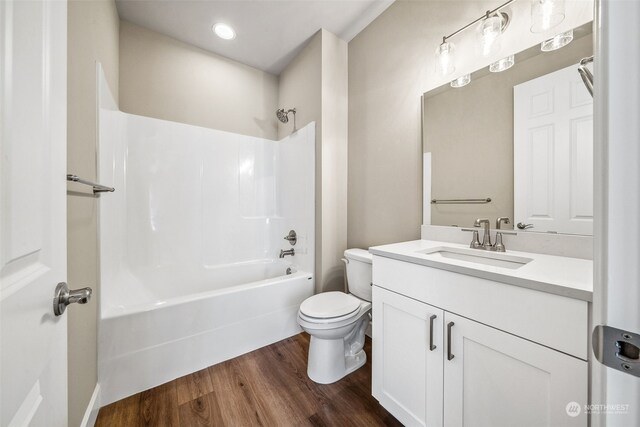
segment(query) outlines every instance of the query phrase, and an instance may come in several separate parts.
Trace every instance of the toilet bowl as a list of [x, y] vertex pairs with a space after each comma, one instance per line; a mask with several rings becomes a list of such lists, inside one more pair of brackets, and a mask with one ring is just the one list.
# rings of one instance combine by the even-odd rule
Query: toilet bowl
[[318, 294], [306, 299], [301, 305], [298, 314], [298, 322], [302, 329], [311, 335], [307, 371], [309, 378], [318, 383], [327, 384], [335, 382], [364, 365], [367, 357], [364, 351], [365, 333], [369, 324], [371, 307], [371, 255], [364, 249], [350, 249], [344, 252], [346, 261], [348, 289], [350, 293], [338, 292], [327, 292]]

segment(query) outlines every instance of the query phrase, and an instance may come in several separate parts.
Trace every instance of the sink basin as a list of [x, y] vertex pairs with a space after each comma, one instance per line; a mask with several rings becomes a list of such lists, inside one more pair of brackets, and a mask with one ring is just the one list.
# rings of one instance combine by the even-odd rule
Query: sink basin
[[532, 261], [532, 259], [523, 257], [515, 256], [503, 253], [493, 252], [474, 249], [470, 249], [447, 247], [442, 246], [426, 249], [418, 252], [423, 254], [441, 258], [451, 259], [489, 266], [511, 269], [518, 269]]

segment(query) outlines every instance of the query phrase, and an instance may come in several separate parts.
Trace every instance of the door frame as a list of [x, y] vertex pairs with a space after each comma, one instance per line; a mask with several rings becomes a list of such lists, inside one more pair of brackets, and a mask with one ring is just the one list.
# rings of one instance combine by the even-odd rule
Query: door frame
[[[637, 26], [640, 21], [640, 1], [595, 0], [594, 27], [595, 45], [594, 66], [595, 81], [594, 88], [594, 273], [592, 329], [597, 325], [607, 325], [640, 333], [640, 318], [637, 314], [637, 305], [640, 300], [640, 269], [636, 268], [640, 255], [640, 202], [640, 172], [638, 166], [640, 159], [640, 125], [637, 118], [640, 110], [640, 81], [637, 77], [637, 71], [640, 67], [640, 31]], [[604, 411], [591, 412], [592, 426], [640, 425], [640, 379], [606, 367], [598, 362], [592, 352], [590, 393], [592, 404], [631, 404], [625, 415], [608, 414]]]

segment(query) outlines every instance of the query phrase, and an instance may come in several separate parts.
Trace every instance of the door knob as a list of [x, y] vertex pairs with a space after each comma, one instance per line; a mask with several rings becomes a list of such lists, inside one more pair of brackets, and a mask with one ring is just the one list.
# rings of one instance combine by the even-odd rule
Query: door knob
[[92, 289], [88, 287], [74, 290], [70, 290], [66, 282], [61, 282], [56, 287], [53, 302], [54, 315], [59, 316], [65, 312], [67, 306], [74, 303], [85, 304], [90, 300], [92, 293]]

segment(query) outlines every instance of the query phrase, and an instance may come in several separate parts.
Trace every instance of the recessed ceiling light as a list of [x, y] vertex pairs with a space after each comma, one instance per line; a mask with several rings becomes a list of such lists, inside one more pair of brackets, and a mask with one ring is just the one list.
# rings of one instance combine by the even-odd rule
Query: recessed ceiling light
[[218, 23], [213, 25], [212, 29], [215, 34], [219, 37], [225, 40], [231, 40], [235, 38], [236, 34], [234, 30], [228, 24]]

